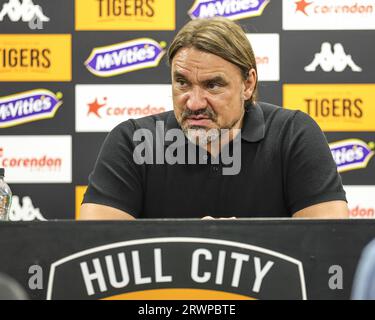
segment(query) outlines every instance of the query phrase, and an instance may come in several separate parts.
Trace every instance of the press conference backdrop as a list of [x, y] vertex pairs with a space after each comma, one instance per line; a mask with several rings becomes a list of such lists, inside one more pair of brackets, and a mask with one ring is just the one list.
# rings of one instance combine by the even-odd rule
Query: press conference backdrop
[[31, 220], [70, 219], [74, 218], [100, 147], [107, 133], [117, 124], [131, 117], [136, 118], [172, 109], [169, 68], [166, 62], [165, 51], [178, 30], [191, 19], [219, 15], [235, 20], [244, 27], [253, 46], [258, 65], [259, 77], [259, 99], [291, 109], [299, 109], [311, 115], [325, 132], [344, 184], [353, 218], [375, 218], [375, 161], [373, 157], [375, 145], [375, 1], [366, 0], [105, 0], [0, 0], [0, 167], [5, 167], [8, 181], [15, 195], [11, 212], [11, 220]]

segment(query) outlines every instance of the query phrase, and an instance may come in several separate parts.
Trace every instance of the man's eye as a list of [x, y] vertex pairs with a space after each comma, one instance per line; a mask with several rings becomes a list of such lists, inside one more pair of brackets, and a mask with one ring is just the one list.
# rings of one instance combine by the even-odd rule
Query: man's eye
[[182, 79], [177, 79], [176, 82], [181, 86], [182, 86], [186, 85], [186, 81]]
[[207, 83], [207, 88], [210, 89], [215, 89], [221, 86], [221, 84], [217, 82], [211, 82]]

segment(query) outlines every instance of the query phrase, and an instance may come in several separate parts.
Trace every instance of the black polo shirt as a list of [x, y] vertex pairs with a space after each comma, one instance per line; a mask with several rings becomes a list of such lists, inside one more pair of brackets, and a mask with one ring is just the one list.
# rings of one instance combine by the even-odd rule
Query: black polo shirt
[[[259, 102], [247, 107], [241, 132], [241, 167], [239, 173], [234, 175], [223, 175], [223, 165], [215, 163], [208, 156], [206, 164], [142, 164], [136, 164], [133, 158], [135, 148], [141, 142], [134, 142], [133, 135], [137, 129], [148, 129], [156, 140], [156, 121], [163, 121], [165, 131], [172, 129], [180, 129], [173, 112], [168, 112], [135, 120], [131, 119], [120, 124], [110, 132], [103, 144], [93, 171], [89, 177], [89, 184], [83, 202], [107, 205], [124, 211], [138, 218], [200, 218], [207, 215], [215, 217], [290, 217], [296, 212], [304, 208], [318, 203], [335, 200], [346, 200], [340, 176], [324, 135], [314, 120], [301, 111], [292, 111], [268, 104]], [[157, 145], [154, 139], [154, 153], [161, 148], [165, 151], [172, 142]], [[197, 148], [185, 139], [182, 143], [178, 144], [178, 148]], [[233, 149], [233, 142], [229, 147]], [[202, 158], [197, 151], [198, 157]]]

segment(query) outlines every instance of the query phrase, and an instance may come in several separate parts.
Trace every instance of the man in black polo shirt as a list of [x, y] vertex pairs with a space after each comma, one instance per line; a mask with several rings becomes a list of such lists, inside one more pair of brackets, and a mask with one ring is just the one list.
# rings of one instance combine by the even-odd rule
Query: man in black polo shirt
[[181, 29], [170, 46], [168, 53], [171, 66], [174, 111], [135, 120], [125, 121], [112, 130], [104, 142], [94, 169], [89, 178], [89, 184], [81, 209], [81, 219], [184, 218], [201, 218], [209, 216], [217, 218], [240, 217], [286, 217], [345, 218], [349, 215], [345, 195], [336, 166], [325, 138], [317, 124], [307, 115], [299, 111], [293, 111], [256, 101], [257, 74], [254, 54], [243, 30], [235, 23], [221, 18], [191, 21]]

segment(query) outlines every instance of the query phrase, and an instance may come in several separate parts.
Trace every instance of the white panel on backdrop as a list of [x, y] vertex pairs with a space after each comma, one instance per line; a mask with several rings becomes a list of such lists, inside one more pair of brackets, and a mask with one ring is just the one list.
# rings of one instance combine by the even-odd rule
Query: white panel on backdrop
[[4, 167], [6, 172], [6, 181], [10, 183], [72, 183], [72, 136], [2, 136], [0, 142], [0, 167]]
[[171, 91], [171, 85], [76, 85], [76, 132], [108, 132], [120, 123], [131, 118], [139, 118], [167, 111], [173, 110], [172, 96]]
[[286, 30], [371, 30], [375, 29], [375, 2], [371, 0], [283, 0], [283, 29]]
[[350, 218], [375, 218], [375, 186], [353, 186], [355, 185], [348, 186], [344, 186], [346, 194], [350, 211]]
[[269, 34], [246, 34], [252, 46], [255, 56], [257, 65], [258, 75], [258, 81], [280, 81], [280, 45], [279, 34]]

